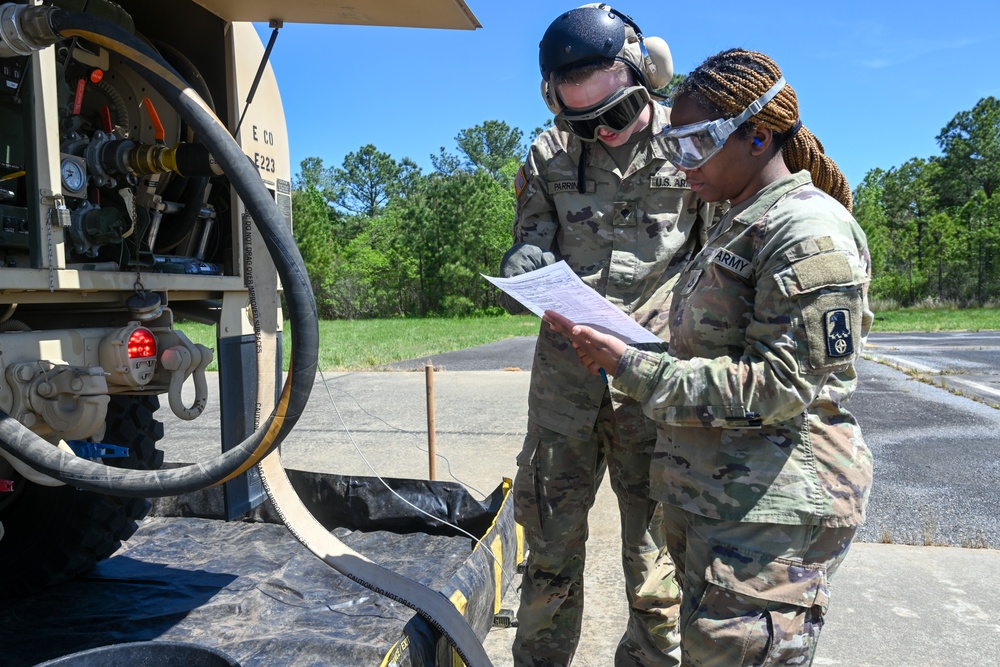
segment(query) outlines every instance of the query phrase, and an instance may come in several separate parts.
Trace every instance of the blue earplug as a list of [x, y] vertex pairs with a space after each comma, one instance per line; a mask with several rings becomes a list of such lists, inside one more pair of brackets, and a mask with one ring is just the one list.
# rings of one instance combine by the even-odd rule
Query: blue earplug
[[754, 136], [753, 142], [755, 146], [761, 146], [762, 144], [759, 138], [755, 137]]

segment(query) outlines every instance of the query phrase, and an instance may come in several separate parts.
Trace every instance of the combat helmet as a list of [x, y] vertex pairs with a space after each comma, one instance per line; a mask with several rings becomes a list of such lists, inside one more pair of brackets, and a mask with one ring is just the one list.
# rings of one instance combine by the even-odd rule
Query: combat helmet
[[627, 64], [636, 75], [640, 83], [652, 92], [668, 84], [673, 74], [672, 60], [667, 42], [657, 37], [644, 38], [640, 29], [630, 17], [603, 3], [591, 3], [563, 13], [552, 22], [544, 34], [539, 45], [539, 65], [543, 83], [551, 83], [552, 76], [571, 67], [580, 66], [606, 59], [618, 60]]

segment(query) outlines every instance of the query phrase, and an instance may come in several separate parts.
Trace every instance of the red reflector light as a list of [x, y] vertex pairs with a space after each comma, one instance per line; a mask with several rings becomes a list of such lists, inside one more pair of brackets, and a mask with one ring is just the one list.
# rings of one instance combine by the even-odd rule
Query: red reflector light
[[156, 357], [157, 349], [156, 339], [150, 331], [144, 328], [137, 328], [129, 338], [127, 347], [128, 351], [128, 357], [131, 359], [152, 357]]

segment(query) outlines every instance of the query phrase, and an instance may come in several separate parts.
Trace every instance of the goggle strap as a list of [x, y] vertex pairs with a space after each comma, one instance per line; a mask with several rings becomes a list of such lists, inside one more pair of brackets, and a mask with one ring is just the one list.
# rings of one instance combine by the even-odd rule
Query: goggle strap
[[733, 130], [754, 115], [761, 111], [763, 107], [775, 97], [785, 85], [785, 79], [782, 75], [777, 82], [767, 91], [763, 95], [753, 102], [738, 116], [728, 121], [732, 124]]
[[733, 118], [726, 119], [710, 127], [709, 132], [718, 147], [743, 123], [748, 119], [759, 112], [769, 102], [776, 96], [785, 85], [785, 79], [782, 75], [777, 82], [759, 98], [753, 102], [740, 114]]

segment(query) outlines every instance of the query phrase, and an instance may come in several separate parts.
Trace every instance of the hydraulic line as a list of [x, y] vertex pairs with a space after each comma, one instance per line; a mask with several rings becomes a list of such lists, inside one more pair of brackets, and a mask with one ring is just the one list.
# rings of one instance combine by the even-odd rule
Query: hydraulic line
[[254, 466], [283, 440], [302, 414], [315, 378], [318, 354], [318, 316], [306, 270], [291, 233], [253, 165], [227, 130], [203, 101], [155, 51], [127, 31], [92, 16], [45, 6], [32, 7], [3, 5], [0, 9], [0, 19], [15, 25], [13, 44], [0, 44], [0, 53], [6, 48], [16, 52], [39, 49], [62, 40], [80, 37], [123, 56], [175, 109], [201, 139], [227, 175], [260, 232], [283, 285], [291, 327], [290, 368], [277, 405], [259, 429], [240, 444], [209, 461], [165, 470], [132, 470], [106, 466], [62, 452], [30, 431], [9, 415], [0, 412], [0, 447], [47, 475], [71, 485], [91, 491], [134, 497], [160, 497], [198, 490], [230, 479]]

